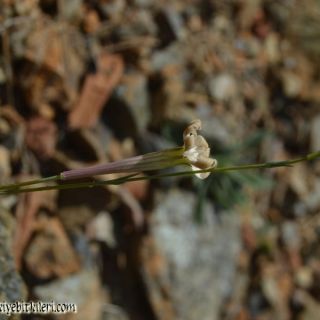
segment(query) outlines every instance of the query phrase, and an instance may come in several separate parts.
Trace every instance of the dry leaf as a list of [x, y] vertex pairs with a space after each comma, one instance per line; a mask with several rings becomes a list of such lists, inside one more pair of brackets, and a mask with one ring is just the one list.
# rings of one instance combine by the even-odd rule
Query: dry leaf
[[85, 80], [83, 88], [78, 102], [69, 115], [69, 123], [71, 128], [86, 128], [95, 126], [102, 110], [113, 90], [118, 83], [123, 73], [123, 62], [120, 56], [103, 53], [98, 60], [98, 69], [97, 73], [88, 75]]

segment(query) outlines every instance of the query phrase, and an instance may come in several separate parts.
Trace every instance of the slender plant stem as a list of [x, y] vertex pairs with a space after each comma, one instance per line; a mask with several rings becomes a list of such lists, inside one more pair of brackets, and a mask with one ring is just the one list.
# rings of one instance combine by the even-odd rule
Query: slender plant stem
[[16, 183], [5, 185], [0, 186], [0, 192], [3, 190], [13, 190], [18, 189], [22, 187], [28, 186], [36, 184], [41, 184], [49, 182], [55, 182], [59, 181], [60, 177], [59, 175], [55, 175], [50, 177], [40, 178], [23, 182]]
[[5, 194], [17, 194], [27, 192], [43, 191], [50, 190], [62, 190], [71, 189], [86, 188], [90, 188], [98, 186], [109, 185], [117, 185], [125, 183], [129, 181], [133, 177], [141, 173], [135, 173], [133, 174], [118, 178], [109, 180], [95, 180], [83, 182], [64, 183], [60, 184], [46, 186], [26, 188], [5, 190], [5, 191], [0, 190], [0, 195]]
[[290, 167], [297, 163], [314, 160], [320, 158], [320, 151], [318, 151], [299, 158], [288, 160], [253, 164], [249, 164], [236, 166], [220, 167], [212, 169], [199, 170], [195, 171], [182, 171], [171, 173], [162, 174], [146, 176], [136, 176], [140, 174], [137, 173], [114, 179], [108, 180], [94, 180], [86, 182], [74, 182], [44, 186], [36, 187], [28, 187], [28, 186], [41, 183], [41, 184], [49, 182], [57, 182], [61, 179], [59, 175], [20, 183], [11, 185], [1, 186], [0, 189], [0, 195], [9, 194], [16, 194], [26, 192], [31, 192], [49, 190], [60, 190], [80, 188], [89, 188], [106, 185], [117, 185], [133, 181], [157, 179], [169, 177], [184, 176], [191, 176], [197, 173], [202, 173], [209, 172], [213, 173], [233, 171], [246, 170], [282, 167]]

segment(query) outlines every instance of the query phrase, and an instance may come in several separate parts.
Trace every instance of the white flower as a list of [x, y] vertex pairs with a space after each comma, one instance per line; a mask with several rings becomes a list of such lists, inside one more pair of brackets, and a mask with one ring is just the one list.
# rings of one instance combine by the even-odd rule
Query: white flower
[[[184, 144], [184, 151], [183, 156], [188, 160], [193, 171], [205, 169], [215, 168], [217, 165], [217, 160], [210, 158], [210, 149], [208, 144], [202, 135], [198, 135], [197, 131], [201, 129], [201, 120], [194, 120], [185, 130], [183, 134]], [[204, 173], [196, 173], [196, 176], [201, 179], [207, 178], [210, 174], [210, 172], [206, 172]]]

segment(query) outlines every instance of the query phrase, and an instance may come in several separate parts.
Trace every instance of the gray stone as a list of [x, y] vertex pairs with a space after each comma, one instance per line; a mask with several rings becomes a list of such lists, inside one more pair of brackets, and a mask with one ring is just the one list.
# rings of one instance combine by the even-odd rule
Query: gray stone
[[145, 131], [148, 124], [150, 120], [151, 114], [149, 106], [149, 99], [147, 85], [147, 81], [146, 77], [142, 74], [139, 73], [127, 74], [122, 85], [119, 87], [117, 92], [122, 99], [127, 103], [134, 118], [139, 131], [141, 132]]
[[301, 244], [301, 237], [299, 233], [299, 229], [297, 224], [291, 221], [287, 221], [282, 224], [281, 229], [281, 233], [282, 239], [284, 243], [287, 248], [292, 249], [298, 250], [300, 248]]
[[230, 74], [226, 73], [223, 73], [219, 75], [214, 77], [209, 80], [209, 91], [212, 97], [216, 99], [218, 101], [228, 101], [236, 96], [238, 90], [236, 81], [234, 77]]
[[12, 237], [14, 224], [13, 219], [9, 212], [5, 211], [0, 205], [0, 244], [1, 242], [0, 251], [0, 301], [12, 302], [17, 301], [21, 301], [26, 299], [26, 292], [24, 284], [19, 274], [16, 269], [13, 257], [12, 256]]
[[[103, 312], [103, 305], [105, 302], [106, 297], [100, 283], [99, 277], [97, 272], [93, 270], [86, 270], [81, 272], [49, 283], [50, 284], [35, 287], [34, 291], [40, 301], [53, 301], [56, 303], [75, 303], [77, 312], [76, 317], [70, 319], [92, 319], [96, 320], [101, 319]], [[58, 315], [54, 318], [58, 319]]]
[[294, 207], [294, 211], [295, 215], [300, 216], [302, 216], [309, 212], [313, 211], [320, 207], [320, 179], [315, 179], [313, 187], [311, 192], [309, 192], [307, 196], [301, 201], [297, 202]]
[[158, 198], [158, 205], [154, 213], [153, 227], [152, 229], [160, 249], [166, 258], [168, 266], [168, 275], [174, 307], [178, 315], [177, 319], [190, 320], [207, 320], [218, 319], [219, 308], [223, 300], [231, 291], [235, 273], [236, 256], [239, 251], [240, 238], [238, 221], [235, 214], [227, 213], [221, 214], [221, 218], [217, 219], [213, 206], [205, 202], [203, 216], [203, 223], [199, 224], [194, 221], [194, 210], [196, 203], [196, 196], [192, 193], [175, 190]]
[[179, 43], [175, 43], [162, 50], [157, 50], [151, 57], [151, 63], [152, 71], [157, 72], [157, 71], [161, 71], [165, 66], [170, 65], [183, 65], [185, 62], [185, 55], [184, 48]]

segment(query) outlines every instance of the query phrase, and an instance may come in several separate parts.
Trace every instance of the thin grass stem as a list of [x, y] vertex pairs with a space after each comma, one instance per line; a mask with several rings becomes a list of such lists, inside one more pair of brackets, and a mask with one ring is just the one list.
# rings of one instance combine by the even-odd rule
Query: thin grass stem
[[0, 191], [5, 190], [11, 190], [18, 189], [22, 187], [38, 184], [41, 184], [51, 182], [55, 182], [59, 181], [60, 177], [59, 175], [55, 175], [55, 176], [46, 177], [44, 178], [40, 178], [32, 180], [10, 184], [0, 186]]

